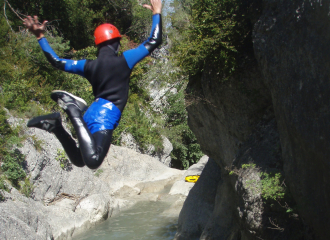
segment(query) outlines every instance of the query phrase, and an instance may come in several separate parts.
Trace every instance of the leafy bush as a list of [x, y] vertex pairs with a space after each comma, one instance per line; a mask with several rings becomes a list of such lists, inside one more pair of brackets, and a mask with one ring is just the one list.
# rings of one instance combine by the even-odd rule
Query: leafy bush
[[[68, 0], [64, 1], [50, 0], [26, 0], [23, 2], [19, 0], [11, 0], [10, 2], [13, 8], [26, 15], [38, 15], [41, 22], [46, 19], [49, 20], [49, 25], [57, 27], [66, 39], [70, 39], [72, 48], [81, 49], [94, 44], [93, 32], [98, 25], [105, 22], [109, 22], [115, 25], [122, 32], [126, 32], [131, 25], [133, 16], [132, 13], [132, 4], [136, 1], [130, 0], [114, 0], [110, 1], [106, 0]], [[17, 27], [22, 25], [15, 15], [8, 11], [7, 14], [10, 19], [14, 21], [13, 29], [17, 31]], [[1, 0], [2, 5], [3, 7], [3, 0]]]
[[24, 179], [26, 175], [23, 169], [22, 165], [26, 157], [17, 150], [12, 150], [14, 145], [19, 145], [22, 139], [19, 135], [20, 128], [18, 127], [14, 129], [11, 128], [6, 119], [7, 119], [6, 111], [3, 109], [0, 103], [0, 153], [1, 171], [3, 175], [0, 176], [3, 180], [4, 175], [14, 186], [18, 187], [18, 181]]
[[122, 132], [127, 132], [131, 133], [135, 140], [142, 149], [140, 150], [145, 151], [148, 149], [149, 145], [153, 145], [155, 147], [155, 151], [159, 151], [163, 149], [162, 143], [162, 139], [159, 130], [155, 127], [153, 127], [152, 119], [147, 117], [144, 111], [148, 109], [140, 109], [143, 105], [139, 103], [139, 98], [136, 94], [132, 94], [129, 99], [129, 101], [123, 113], [122, 118], [118, 127], [115, 131], [113, 137], [113, 143], [119, 145], [121, 140], [120, 136]]
[[242, 169], [255, 168], [256, 166], [256, 164], [242, 164]]
[[0, 201], [3, 201], [4, 200], [4, 196], [2, 195], [1, 190], [7, 191], [9, 190], [6, 185], [5, 183], [5, 179], [4, 176], [0, 176]]
[[135, 42], [142, 42], [147, 39], [149, 33], [152, 20], [151, 19], [151, 12], [145, 8], [141, 7], [141, 4], [137, 1], [131, 1], [132, 3], [131, 7], [132, 9], [132, 14], [133, 14], [131, 26], [129, 28], [126, 34], [130, 36], [131, 39]]
[[4, 176], [1, 176], [0, 179], [0, 189], [3, 190], [8, 191], [8, 189], [5, 183], [5, 179]]
[[195, 136], [188, 126], [187, 121], [188, 116], [185, 107], [184, 96], [184, 92], [183, 88], [176, 93], [168, 93], [167, 97], [168, 107], [164, 107], [164, 113], [167, 117], [165, 123], [165, 134], [169, 139], [173, 145], [173, 150], [171, 154], [173, 165], [174, 167], [182, 169], [186, 169], [193, 164], [199, 161], [203, 154]]
[[60, 167], [64, 170], [66, 170], [69, 166], [70, 168], [71, 164], [64, 150], [60, 149], [57, 149], [57, 153], [56, 160], [59, 161], [60, 165]]
[[[283, 178], [281, 174], [278, 170], [276, 170], [269, 173], [265, 172], [260, 172], [260, 182], [256, 180], [249, 180], [247, 181], [247, 185], [250, 189], [254, 189], [258, 192], [260, 191], [262, 198], [267, 201], [268, 200], [272, 200], [277, 201], [281, 200], [285, 197], [287, 189], [285, 187]], [[252, 163], [248, 164], [242, 164], [241, 169], [252, 169], [256, 168], [256, 164]], [[229, 172], [229, 175], [238, 174], [239, 174], [239, 170], [235, 169], [234, 170]]]
[[[11, 110], [15, 110], [19, 112], [29, 112], [34, 109], [36, 115], [43, 111], [37, 108], [37, 102], [44, 104], [43, 107], [54, 105], [49, 97], [50, 92], [55, 88], [56, 89], [60, 88], [65, 80], [65, 74], [55, 69], [49, 64], [39, 46], [39, 45], [34, 36], [23, 31], [21, 32], [11, 32], [7, 34], [7, 40], [0, 48], [0, 85], [4, 93], [2, 101], [5, 107]], [[47, 38], [50, 44], [59, 55], [59, 56], [63, 56], [64, 52], [68, 50], [68, 42], [64, 42], [62, 38], [56, 36], [56, 30], [47, 33]], [[9, 27], [6, 24], [2, 26], [3, 30], [6, 30], [5, 26]], [[3, 23], [4, 19], [0, 17], [0, 19]], [[54, 71], [58, 71], [56, 75]]]
[[181, 24], [174, 18], [172, 22], [174, 26], [181, 36], [175, 39], [173, 45], [172, 52], [178, 60], [178, 65], [190, 75], [195, 75], [203, 70], [206, 64], [211, 66], [220, 73], [221, 77], [226, 78], [232, 74], [238, 67], [241, 60], [248, 56], [253, 56], [253, 51], [251, 38], [252, 28], [251, 19], [256, 11], [261, 11], [253, 4], [261, 4], [257, 1], [221, 0], [195, 0], [191, 1], [174, 1], [178, 4], [186, 8], [179, 8], [179, 11], [185, 11], [187, 15], [185, 22], [181, 20]]
[[266, 200], [272, 199], [273, 200], [280, 200], [284, 198], [285, 196], [285, 192], [286, 190], [282, 183], [283, 183], [281, 173], [267, 173], [263, 172], [260, 174], [261, 180], [261, 189], [262, 189], [261, 193], [262, 197]]
[[43, 140], [40, 140], [34, 135], [31, 136], [33, 143], [33, 145], [38, 152], [40, 152], [43, 148], [42, 146], [44, 142]]
[[1, 168], [3, 172], [6, 177], [13, 185], [13, 186], [17, 187], [19, 186], [18, 184], [19, 180], [23, 180], [26, 176], [26, 174], [22, 166], [23, 161], [25, 160], [25, 156], [18, 151], [11, 151], [2, 156], [3, 157], [2, 162]]
[[30, 197], [32, 193], [34, 188], [36, 187], [34, 186], [33, 185], [30, 180], [30, 176], [29, 176], [24, 179], [24, 182], [21, 182], [19, 183], [20, 187], [20, 192], [26, 196], [26, 197]]

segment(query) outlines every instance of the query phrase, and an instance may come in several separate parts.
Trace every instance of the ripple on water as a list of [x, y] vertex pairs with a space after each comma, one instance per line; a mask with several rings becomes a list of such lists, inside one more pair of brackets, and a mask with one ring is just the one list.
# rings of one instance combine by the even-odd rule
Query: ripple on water
[[139, 202], [131, 208], [122, 212], [116, 216], [109, 219], [93, 228], [88, 232], [80, 234], [73, 239], [77, 240], [128, 240], [168, 240], [173, 239], [177, 229], [177, 218], [172, 218], [162, 215], [163, 211], [167, 209], [170, 204], [162, 201], [155, 202]]

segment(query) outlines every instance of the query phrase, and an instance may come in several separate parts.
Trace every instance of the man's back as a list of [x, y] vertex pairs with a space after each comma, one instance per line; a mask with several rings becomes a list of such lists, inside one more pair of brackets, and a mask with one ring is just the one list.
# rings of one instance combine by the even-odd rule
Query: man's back
[[122, 112], [126, 104], [128, 96], [129, 86], [129, 78], [131, 71], [124, 56], [116, 56], [115, 51], [107, 46], [103, 46], [99, 51], [98, 59], [91, 61], [92, 60], [87, 60], [84, 68], [85, 76], [92, 85], [93, 91], [95, 98], [102, 98], [110, 101], [116, 105]]

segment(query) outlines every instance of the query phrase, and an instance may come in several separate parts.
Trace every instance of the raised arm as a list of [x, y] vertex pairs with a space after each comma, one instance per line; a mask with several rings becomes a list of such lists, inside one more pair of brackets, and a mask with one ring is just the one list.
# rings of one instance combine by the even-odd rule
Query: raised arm
[[47, 21], [45, 21], [41, 24], [39, 21], [37, 16], [32, 17], [28, 16], [29, 17], [25, 18], [23, 24], [27, 27], [29, 31], [35, 35], [38, 40], [39, 44], [45, 55], [47, 59], [51, 64], [54, 67], [60, 70], [62, 70], [71, 73], [78, 74], [84, 77], [84, 67], [86, 60], [78, 60], [80, 61], [59, 58], [57, 55], [50, 46], [44, 35], [46, 28]]
[[131, 50], [125, 51], [123, 54], [125, 58], [130, 69], [133, 69], [134, 66], [145, 57], [148, 55], [162, 43], [162, 28], [161, 9], [162, 7], [161, 0], [150, 0], [151, 5], [144, 5], [142, 6], [148, 9], [149, 9], [153, 12], [152, 21], [152, 26], [150, 35], [148, 39], [136, 48]]
[[150, 36], [144, 44], [146, 48], [150, 53], [160, 45], [162, 41], [162, 28], [161, 11], [162, 5], [161, 0], [150, 0], [151, 4], [151, 5], [144, 4], [143, 7], [150, 9], [153, 13], [153, 17], [152, 28]]

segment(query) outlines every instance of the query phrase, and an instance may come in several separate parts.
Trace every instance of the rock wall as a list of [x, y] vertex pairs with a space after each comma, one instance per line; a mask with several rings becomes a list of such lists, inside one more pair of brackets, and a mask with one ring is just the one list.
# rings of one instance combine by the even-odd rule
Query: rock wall
[[[261, 17], [254, 23], [253, 42], [255, 57], [229, 80], [223, 81], [210, 65], [205, 69], [201, 77], [191, 78], [187, 90], [189, 125], [195, 134], [204, 152], [217, 163], [221, 171], [212, 215], [202, 224], [190, 231], [192, 238], [198, 233], [201, 239], [330, 239], [329, 230], [330, 199], [329, 128], [327, 123], [330, 116], [329, 105], [330, 77], [330, 32], [329, 1], [308, 0], [263, 0]], [[260, 172], [270, 172], [275, 171], [282, 174], [292, 197], [285, 206], [269, 206], [262, 198], [260, 190], [254, 186], [260, 186]], [[282, 210], [288, 206], [296, 208], [294, 214], [288, 214]], [[183, 211], [179, 220], [183, 227], [186, 216]], [[242, 168], [242, 164], [255, 164], [255, 167]], [[190, 236], [179, 227], [178, 235], [183, 234]], [[192, 190], [187, 200], [195, 194]], [[185, 212], [189, 212], [189, 206], [185, 206]], [[192, 204], [190, 211], [195, 211]]]
[[330, 239], [330, 234], [327, 228], [330, 224], [330, 147], [330, 129], [329, 125], [330, 113], [329, 107], [330, 97], [329, 93], [330, 87], [330, 51], [329, 47], [330, 39], [330, 32], [329, 1], [319, 1], [315, 0], [301, 1], [266, 1], [263, 15], [255, 26], [254, 37], [254, 43], [255, 51], [265, 82], [271, 91], [272, 100], [281, 141], [282, 153], [286, 178], [292, 194], [297, 203], [300, 213], [307, 224], [314, 229], [319, 239]]
[[180, 218], [178, 225], [178, 231], [174, 239], [182, 240], [187, 239], [197, 239], [201, 234], [201, 230], [205, 228], [205, 224], [211, 215], [213, 210], [217, 186], [220, 179], [220, 169], [211, 158], [206, 165], [199, 179], [193, 187], [190, 192], [189, 196], [186, 200], [180, 213]]

